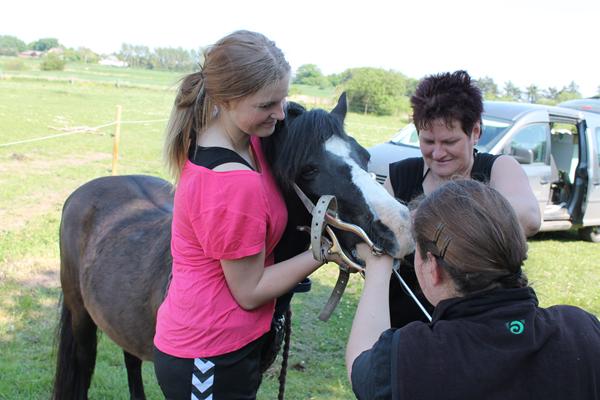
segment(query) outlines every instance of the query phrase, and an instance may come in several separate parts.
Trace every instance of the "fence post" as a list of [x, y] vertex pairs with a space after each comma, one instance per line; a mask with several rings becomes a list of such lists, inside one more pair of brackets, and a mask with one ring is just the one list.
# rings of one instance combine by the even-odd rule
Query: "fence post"
[[119, 147], [120, 135], [121, 113], [122, 109], [121, 105], [117, 105], [117, 109], [115, 129], [113, 144], [113, 148], [112, 171], [113, 176], [117, 174], [117, 167]]

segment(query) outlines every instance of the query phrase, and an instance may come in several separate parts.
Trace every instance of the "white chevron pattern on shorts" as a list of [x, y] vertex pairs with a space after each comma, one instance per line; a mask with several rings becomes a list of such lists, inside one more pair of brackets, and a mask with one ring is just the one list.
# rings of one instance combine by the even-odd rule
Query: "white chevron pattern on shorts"
[[208, 360], [205, 361], [199, 358], [194, 359], [194, 364], [203, 374], [205, 373], [214, 366], [214, 365], [215, 364]]
[[211, 361], [198, 358], [194, 359], [194, 366], [192, 376], [192, 387], [191, 400], [212, 400], [215, 365]]
[[212, 394], [207, 397], [201, 399], [197, 397], [192, 393], [191, 398], [191, 400], [212, 400]]
[[213, 385], [214, 375], [210, 375], [205, 381], [201, 381], [198, 377], [194, 376], [192, 378], [192, 385], [198, 389], [199, 391], [203, 393]]

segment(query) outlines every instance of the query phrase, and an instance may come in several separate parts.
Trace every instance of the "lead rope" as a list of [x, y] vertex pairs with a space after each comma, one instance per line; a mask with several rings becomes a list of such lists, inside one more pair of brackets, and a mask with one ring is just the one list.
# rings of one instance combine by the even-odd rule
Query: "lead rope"
[[290, 344], [291, 334], [291, 320], [292, 314], [291, 309], [287, 309], [285, 316], [285, 320], [284, 327], [285, 331], [284, 340], [284, 344], [282, 358], [281, 368], [279, 376], [279, 385], [278, 400], [284, 400], [288, 360]]

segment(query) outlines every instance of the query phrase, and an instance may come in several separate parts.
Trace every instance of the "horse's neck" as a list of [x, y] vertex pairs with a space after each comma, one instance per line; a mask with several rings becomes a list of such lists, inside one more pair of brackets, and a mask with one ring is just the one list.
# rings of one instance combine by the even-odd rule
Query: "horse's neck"
[[273, 133], [273, 134], [265, 138], [261, 138], [260, 142], [264, 154], [267, 161], [272, 168], [275, 163], [277, 155], [278, 154], [277, 149], [281, 144], [281, 139], [284, 134], [281, 132], [283, 128], [278, 125]]
[[276, 262], [286, 260], [308, 249], [310, 242], [310, 236], [305, 232], [297, 229], [300, 226], [310, 226], [310, 216], [296, 195], [294, 191], [288, 191], [283, 193], [288, 213], [288, 221], [283, 235], [275, 250], [275, 258]]

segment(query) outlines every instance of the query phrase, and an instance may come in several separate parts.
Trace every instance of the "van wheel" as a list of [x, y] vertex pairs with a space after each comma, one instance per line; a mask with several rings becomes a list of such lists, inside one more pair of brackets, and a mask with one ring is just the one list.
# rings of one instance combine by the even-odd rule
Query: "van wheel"
[[588, 226], [590, 227], [585, 227], [578, 230], [580, 238], [586, 241], [597, 243], [600, 243], [600, 226]]

